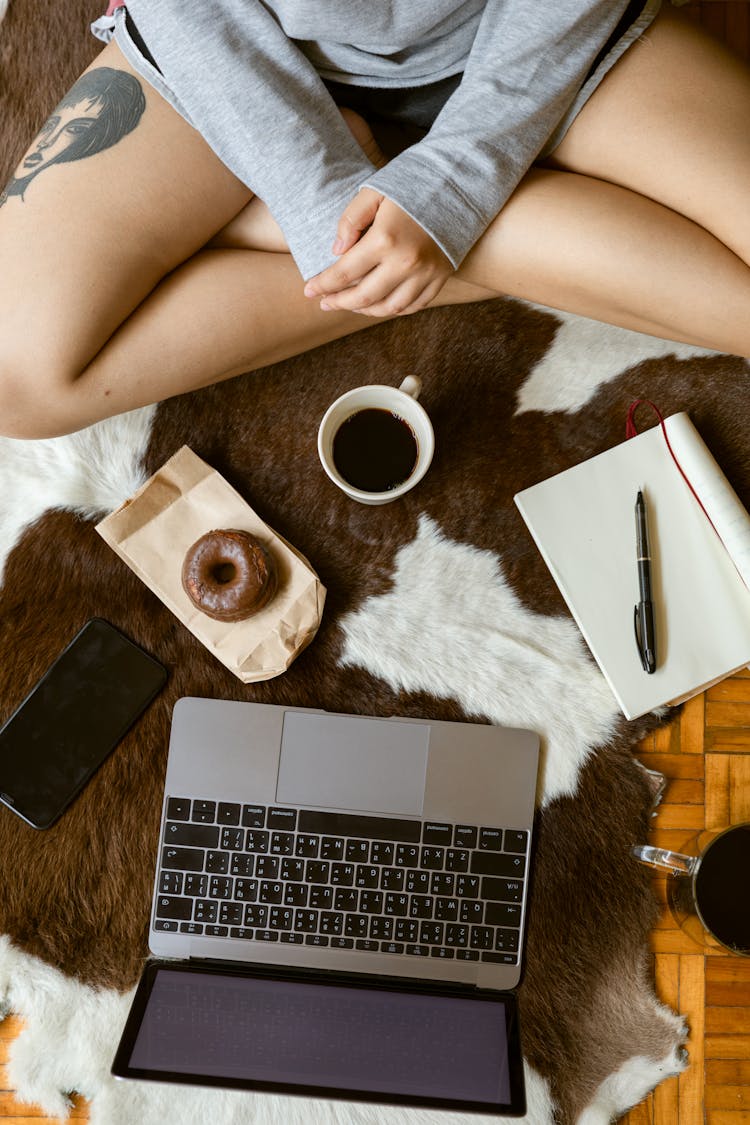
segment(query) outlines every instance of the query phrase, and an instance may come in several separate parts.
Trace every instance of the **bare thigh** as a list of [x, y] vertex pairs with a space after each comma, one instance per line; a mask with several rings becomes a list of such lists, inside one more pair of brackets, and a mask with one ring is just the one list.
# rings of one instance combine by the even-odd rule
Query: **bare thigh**
[[629, 189], [661, 203], [707, 229], [744, 260], [750, 263], [750, 68], [666, 4], [648, 31], [624, 54], [587, 103], [547, 163], [548, 167], [585, 174]]
[[137, 306], [170, 271], [193, 255], [250, 200], [251, 192], [225, 168], [205, 142], [155, 90], [132, 69], [114, 42], [107, 46], [62, 101], [25, 154], [0, 199], [0, 301], [3, 312], [0, 345], [5, 361], [23, 357], [25, 367], [37, 360], [41, 370], [62, 374], [81, 371]]

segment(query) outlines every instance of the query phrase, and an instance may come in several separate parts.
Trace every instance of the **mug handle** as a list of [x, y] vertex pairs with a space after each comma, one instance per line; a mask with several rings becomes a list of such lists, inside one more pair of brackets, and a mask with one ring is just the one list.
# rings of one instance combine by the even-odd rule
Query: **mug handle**
[[672, 872], [692, 876], [697, 868], [699, 857], [688, 856], [668, 850], [646, 845], [631, 846], [631, 854], [642, 862], [650, 865], [668, 869]]
[[399, 386], [400, 391], [410, 396], [416, 400], [421, 392], [422, 386], [422, 381], [417, 377], [412, 375], [408, 375]]

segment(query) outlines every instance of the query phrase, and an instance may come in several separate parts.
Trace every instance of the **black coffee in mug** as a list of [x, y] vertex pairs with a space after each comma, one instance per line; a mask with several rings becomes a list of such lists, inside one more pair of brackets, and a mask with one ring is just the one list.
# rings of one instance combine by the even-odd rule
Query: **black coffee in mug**
[[366, 492], [385, 492], [397, 487], [407, 480], [415, 468], [418, 457], [417, 439], [410, 425], [401, 417], [389, 410], [381, 408], [364, 408], [352, 414], [339, 427], [333, 439], [332, 448], [333, 462], [339, 474], [349, 485]]
[[705, 927], [723, 944], [739, 952], [750, 953], [750, 825], [742, 825], [726, 831], [713, 840], [701, 857], [700, 864], [694, 878], [694, 896], [697, 909]]

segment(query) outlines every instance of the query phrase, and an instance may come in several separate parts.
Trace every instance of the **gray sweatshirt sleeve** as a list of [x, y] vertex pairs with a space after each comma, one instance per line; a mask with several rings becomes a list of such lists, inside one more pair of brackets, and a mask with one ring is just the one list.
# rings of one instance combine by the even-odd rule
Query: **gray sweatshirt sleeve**
[[427, 231], [456, 267], [506, 202], [574, 99], [598, 53], [615, 26], [626, 4], [605, 0], [488, 0], [460, 85], [448, 101], [425, 137], [368, 178], [364, 186], [372, 187], [395, 202]]
[[237, 48], [238, 37], [232, 33], [237, 13], [236, 0], [214, 0], [210, 3], [186, 4], [177, 0], [129, 0], [128, 8], [139, 31], [157, 61], [166, 82], [188, 118], [227, 167], [267, 205], [281, 227], [303, 278], [307, 279], [335, 260], [331, 250], [340, 214], [374, 169], [351, 135], [334, 102], [312, 65], [289, 39], [262, 3], [252, 0], [242, 3], [243, 45], [252, 41], [252, 55]]

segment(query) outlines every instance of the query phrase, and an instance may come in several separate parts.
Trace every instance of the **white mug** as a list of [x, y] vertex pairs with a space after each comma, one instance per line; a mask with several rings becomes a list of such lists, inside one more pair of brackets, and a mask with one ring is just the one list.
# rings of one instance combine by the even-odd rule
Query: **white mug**
[[[318, 435], [318, 451], [323, 468], [331, 480], [350, 498], [367, 505], [382, 505], [398, 499], [417, 484], [424, 476], [431, 462], [434, 451], [434, 433], [428, 414], [417, 400], [422, 382], [414, 376], [407, 376], [398, 387], [377, 384], [358, 387], [343, 394], [328, 408], [320, 424]], [[367, 409], [382, 410], [394, 415], [408, 425], [416, 442], [416, 459], [407, 477], [395, 486], [382, 491], [368, 491], [353, 485], [341, 475], [334, 460], [334, 440], [342, 425], [356, 414]]]

